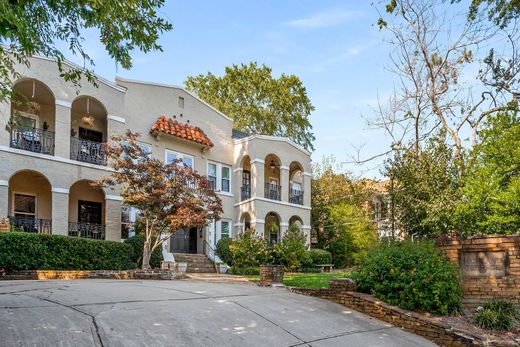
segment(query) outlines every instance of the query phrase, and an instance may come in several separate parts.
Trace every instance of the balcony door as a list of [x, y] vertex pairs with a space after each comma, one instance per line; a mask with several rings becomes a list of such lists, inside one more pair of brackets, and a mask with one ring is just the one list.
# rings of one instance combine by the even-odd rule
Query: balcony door
[[86, 224], [102, 224], [102, 203], [96, 202], [78, 200], [78, 222]]
[[79, 139], [82, 140], [86, 140], [94, 142], [101, 143], [102, 141], [103, 136], [102, 132], [97, 131], [79, 127]]

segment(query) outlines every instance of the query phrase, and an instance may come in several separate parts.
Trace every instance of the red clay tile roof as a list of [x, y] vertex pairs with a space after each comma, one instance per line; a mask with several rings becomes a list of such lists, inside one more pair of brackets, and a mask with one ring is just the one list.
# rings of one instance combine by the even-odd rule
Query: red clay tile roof
[[201, 144], [206, 146], [213, 147], [213, 143], [205, 133], [198, 127], [193, 126], [188, 124], [184, 124], [180, 123], [176, 120], [169, 118], [165, 116], [160, 116], [153, 125], [150, 131], [150, 133], [154, 134], [159, 133], [163, 133]]

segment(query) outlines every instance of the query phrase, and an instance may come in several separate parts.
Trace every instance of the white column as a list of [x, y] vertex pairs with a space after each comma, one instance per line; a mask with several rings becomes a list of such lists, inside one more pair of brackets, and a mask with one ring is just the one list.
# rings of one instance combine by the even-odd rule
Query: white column
[[311, 183], [312, 177], [310, 173], [306, 172], [302, 173], [302, 180], [304, 193], [303, 196], [303, 205], [308, 206], [312, 205], [311, 204]]
[[289, 200], [289, 191], [290, 187], [289, 180], [290, 180], [289, 175], [289, 167], [284, 166], [280, 166], [280, 175], [281, 195], [281, 201], [284, 202], [288, 202]]
[[9, 215], [8, 206], [9, 197], [8, 190], [8, 181], [4, 180], [0, 180], [0, 218], [5, 218]]
[[263, 160], [258, 160], [251, 163], [251, 186], [252, 184], [251, 193], [252, 197], [264, 197], [264, 164]]
[[61, 235], [68, 235], [69, 209], [69, 190], [64, 188], [52, 187], [52, 234]]
[[70, 159], [71, 116], [71, 104], [64, 101], [56, 100], [55, 128], [55, 156]]
[[282, 222], [281, 224], [280, 222], [280, 240], [282, 240], [286, 234], [289, 228], [289, 223]]
[[120, 241], [121, 239], [121, 213], [122, 197], [118, 196], [107, 195], [105, 201], [105, 240]]
[[251, 224], [252, 228], [255, 230], [256, 235], [262, 238], [264, 237], [265, 223], [263, 220], [253, 220]]

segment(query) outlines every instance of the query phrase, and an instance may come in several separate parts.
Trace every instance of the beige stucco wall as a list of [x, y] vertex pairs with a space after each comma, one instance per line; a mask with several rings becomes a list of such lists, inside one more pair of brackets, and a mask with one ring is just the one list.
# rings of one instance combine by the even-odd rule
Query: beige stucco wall
[[[9, 134], [4, 128], [11, 115], [11, 106], [9, 102], [0, 104], [0, 161], [6, 165], [0, 165], [0, 214], [7, 215], [9, 208], [9, 192], [18, 186], [8, 183], [14, 173], [28, 168], [42, 174], [50, 184], [50, 190], [42, 201], [42, 216], [52, 217], [54, 233], [67, 234], [67, 222], [77, 220], [77, 199], [103, 202], [108, 239], [118, 240], [120, 236], [121, 201], [116, 190], [92, 194], [93, 190], [85, 186], [80, 189], [71, 189], [76, 182], [84, 180], [95, 180], [111, 172], [109, 168], [74, 161], [70, 159], [70, 129], [79, 127], [85, 104], [78, 104], [87, 97], [91, 99], [91, 109], [97, 119], [92, 127], [81, 124], [84, 127], [102, 131], [106, 140], [129, 129], [142, 133], [141, 141], [151, 145], [153, 157], [164, 160], [166, 149], [193, 156], [195, 170], [202, 175], [207, 175], [207, 161], [231, 167], [231, 193], [219, 193], [223, 206], [223, 214], [220, 218], [232, 221], [232, 230], [238, 230], [239, 218], [244, 211], [250, 214], [252, 224], [259, 232], [263, 232], [262, 222], [271, 210], [280, 216], [282, 230], [286, 228], [291, 217], [296, 215], [303, 221], [304, 229], [310, 225], [310, 153], [284, 139], [268, 137], [254, 137], [240, 142], [232, 139], [232, 120], [186, 91], [179, 87], [140, 82], [118, 78], [115, 83], [99, 79], [97, 88], [84, 80], [79, 91], [73, 86], [60, 78], [54, 62], [39, 58], [33, 58], [30, 69], [24, 66], [17, 67], [23, 78], [33, 78], [45, 84], [53, 95], [56, 105], [43, 105], [40, 114], [42, 120], [48, 120], [49, 130], [56, 132], [54, 157], [9, 148]], [[180, 122], [200, 127], [215, 145], [211, 148], [166, 135], [154, 136], [148, 132], [160, 115], [174, 117]], [[283, 188], [282, 201], [278, 202], [256, 199], [263, 198], [264, 183], [269, 177], [264, 159], [270, 154], [276, 155], [280, 162], [276, 170]], [[297, 161], [303, 169], [302, 183], [304, 192], [304, 206], [287, 203], [290, 177], [289, 168], [293, 161]], [[251, 171], [253, 196], [250, 202], [240, 202], [240, 195], [242, 160], [246, 155], [251, 159], [245, 166]], [[184, 98], [184, 108], [179, 105], [179, 97]], [[34, 189], [24, 181], [23, 185], [29, 189]], [[203, 239], [197, 242], [202, 249]], [[100, 102], [95, 108], [92, 103]], [[205, 237], [210, 234], [204, 230]]]

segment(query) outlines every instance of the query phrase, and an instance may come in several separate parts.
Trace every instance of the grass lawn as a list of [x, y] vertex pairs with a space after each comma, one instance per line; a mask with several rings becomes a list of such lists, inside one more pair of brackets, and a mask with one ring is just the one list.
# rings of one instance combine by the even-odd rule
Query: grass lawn
[[[328, 287], [328, 280], [334, 278], [346, 278], [351, 274], [348, 272], [337, 272], [333, 273], [289, 273], [285, 274], [283, 283], [288, 286], [301, 287], [313, 288], [317, 288]], [[247, 276], [251, 280], [259, 280], [259, 276]]]

